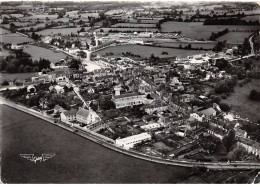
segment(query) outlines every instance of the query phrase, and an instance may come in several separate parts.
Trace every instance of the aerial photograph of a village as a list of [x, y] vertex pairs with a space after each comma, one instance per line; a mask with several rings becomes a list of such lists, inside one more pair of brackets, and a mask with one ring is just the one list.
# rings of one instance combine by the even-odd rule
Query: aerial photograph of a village
[[6, 184], [72, 183], [81, 184], [155, 184], [260, 184], [260, 1], [187, 1], [117, 0], [11, 0], [2, 0], [0, 6], [0, 182]]

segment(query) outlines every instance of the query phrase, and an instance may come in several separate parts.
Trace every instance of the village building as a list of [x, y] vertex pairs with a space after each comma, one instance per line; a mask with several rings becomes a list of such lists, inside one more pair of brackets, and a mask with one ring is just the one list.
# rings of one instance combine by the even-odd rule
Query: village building
[[65, 123], [72, 122], [72, 121], [76, 121], [76, 116], [77, 110], [68, 110], [70, 111], [65, 111], [60, 114], [61, 121]]
[[147, 133], [143, 133], [135, 135], [120, 139], [117, 139], [116, 142], [117, 145], [126, 149], [128, 149], [133, 148], [135, 144], [141, 143], [143, 141], [151, 140], [151, 135]]

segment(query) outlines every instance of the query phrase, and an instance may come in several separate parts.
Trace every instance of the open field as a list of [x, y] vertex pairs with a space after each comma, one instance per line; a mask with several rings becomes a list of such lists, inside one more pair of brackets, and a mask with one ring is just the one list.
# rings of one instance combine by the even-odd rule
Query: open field
[[242, 19], [242, 20], [251, 21], [260, 21], [260, 15], [255, 15], [251, 16], [247, 16], [243, 18]]
[[12, 73], [14, 74], [6, 73], [0, 73], [0, 82], [4, 81], [5, 80], [13, 80], [18, 79], [23, 80], [31, 78], [35, 73], [34, 72], [32, 73]]
[[232, 95], [226, 99], [221, 101], [221, 102], [226, 103], [232, 106], [232, 111], [233, 111], [241, 116], [242, 117], [250, 119], [248, 120], [256, 121], [260, 119], [259, 113], [260, 109], [260, 102], [254, 101], [249, 100], [248, 97], [249, 94], [252, 89], [255, 89], [259, 91], [260, 87], [260, 81], [257, 79], [252, 79], [252, 82], [250, 82], [246, 84], [242, 87], [236, 86], [234, 90], [234, 93], [230, 94]]
[[55, 52], [51, 50], [44, 48], [36, 46], [30, 45], [26, 45], [25, 49], [24, 47], [24, 52], [25, 52], [31, 55], [33, 60], [39, 60], [40, 58], [44, 58], [49, 60], [54, 63], [58, 61], [60, 61], [60, 59], [62, 59], [66, 58], [67, 55], [61, 52]]
[[23, 29], [26, 30], [30, 30], [32, 28], [35, 30], [41, 28], [45, 28], [45, 23], [41, 23], [31, 26], [22, 27], [17, 29], [18, 31]]
[[[129, 31], [134, 32], [145, 32], [146, 30], [146, 28], [99, 28], [101, 29], [96, 29], [98, 30], [102, 29], [106, 32], [108, 31], [112, 31], [127, 32]], [[150, 32], [155, 32], [159, 30], [156, 28], [147, 28], [147, 31]]]
[[[32, 24], [31, 22], [10, 22], [13, 23], [15, 26], [20, 27], [25, 27]], [[7, 28], [11, 27], [10, 26], [10, 24], [3, 24], [1, 25]]]
[[170, 32], [181, 31], [183, 35], [184, 35], [191, 38], [198, 39], [209, 39], [209, 36], [210, 38], [212, 32], [218, 32], [227, 28], [231, 31], [234, 30], [245, 31], [250, 30], [254, 31], [260, 29], [260, 26], [246, 26], [236, 25], [238, 26], [232, 25], [203, 25], [203, 23], [201, 22], [193, 22], [189, 23], [183, 22], [166, 22], [162, 24], [161, 27], [162, 32]]
[[33, 42], [34, 40], [28, 37], [23, 36], [16, 33], [11, 33], [13, 34], [5, 34], [2, 38], [2, 42], [4, 43], [19, 44], [27, 42]]
[[[2, 28], [0, 28], [0, 35], [8, 34], [12, 33], [10, 31]], [[0, 38], [0, 42], [2, 40], [1, 36]]]
[[[152, 53], [153, 54], [156, 56], [161, 57], [176, 57], [183, 58], [188, 56], [193, 55], [200, 53], [210, 53], [210, 51], [198, 51], [192, 50], [176, 49], [170, 48], [154, 47], [150, 46], [134, 45], [123, 45], [125, 46], [120, 46], [110, 47], [94, 53], [97, 54], [104, 55], [107, 53], [112, 52], [116, 55], [120, 55], [123, 53], [130, 52], [134, 54], [139, 55], [142, 57], [150, 57]], [[161, 55], [162, 51], [168, 52], [168, 55]]]
[[178, 48], [181, 44], [182, 48], [183, 48], [188, 45], [191, 44], [191, 47], [194, 48], [212, 49], [215, 45], [215, 43], [190, 43], [178, 42], [170, 43], [160, 42], [156, 42], [156, 44], [164, 47], [176, 47]]
[[99, 14], [97, 13], [90, 13], [86, 12], [88, 13], [83, 13], [79, 14], [81, 15], [81, 18], [85, 18], [92, 17], [98, 18], [99, 16]]
[[135, 28], [137, 27], [150, 28], [154, 28], [157, 26], [154, 24], [148, 24], [140, 23], [142, 24], [128, 23], [118, 23], [116, 24], [111, 26], [111, 27], [115, 27], [116, 28], [120, 27], [133, 28], [131, 27]]
[[[47, 29], [37, 32], [37, 34], [45, 36], [48, 36], [58, 34], [60, 33], [62, 35], [68, 35], [72, 33], [75, 34], [77, 34], [77, 30], [78, 31], [82, 28], [76, 27], [78, 28], [67, 28], [51, 29]], [[85, 30], [88, 30], [89, 28], [90, 27], [85, 27]]]
[[19, 19], [24, 21], [33, 20], [38, 20], [36, 19], [45, 20], [47, 18], [51, 19], [49, 20], [57, 19], [58, 15], [54, 15], [42, 14], [34, 14], [34, 15], [26, 17], [23, 17]]
[[231, 43], [233, 43], [242, 44], [244, 41], [244, 39], [249, 37], [252, 33], [253, 32], [230, 32], [226, 34], [222, 36], [221, 36], [215, 40], [219, 41], [223, 41], [225, 40]]

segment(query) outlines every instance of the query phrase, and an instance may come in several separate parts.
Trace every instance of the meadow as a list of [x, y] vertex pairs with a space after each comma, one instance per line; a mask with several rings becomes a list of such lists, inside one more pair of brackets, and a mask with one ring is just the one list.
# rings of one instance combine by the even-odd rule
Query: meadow
[[38, 24], [37, 24], [33, 26], [22, 27], [17, 29], [18, 31], [23, 29], [26, 30], [30, 30], [32, 27], [35, 31], [36, 29], [45, 28], [45, 23], [40, 23]]
[[118, 27], [133, 28], [140, 28], [138, 27], [147, 28], [154, 28], [157, 26], [154, 24], [148, 24], [140, 23], [142, 24], [130, 23], [117, 23], [117, 24], [110, 26], [113, 27], [118, 28]]
[[243, 18], [242, 19], [242, 20], [251, 21], [260, 21], [260, 15], [255, 15], [251, 16], [247, 16]]
[[[156, 47], [149, 46], [135, 45], [125, 45], [123, 46], [116, 46], [107, 48], [94, 53], [95, 54], [105, 55], [110, 52], [114, 53], [114, 55], [122, 55], [122, 53], [130, 52], [136, 55], [140, 55], [141, 57], [146, 58], [151, 56], [151, 54], [155, 54], [154, 55], [162, 58], [169, 57], [174, 57], [183, 58], [188, 56], [193, 55], [200, 53], [211, 53], [210, 51], [206, 51], [200, 50], [201, 51], [196, 50], [192, 50], [176, 49], [172, 48]], [[168, 52], [168, 55], [163, 55], [161, 54], [163, 51]]]
[[33, 42], [34, 40], [28, 37], [23, 36], [16, 33], [11, 33], [13, 34], [5, 34], [2, 38], [2, 42], [4, 43], [19, 44], [27, 42]]
[[248, 97], [249, 94], [252, 89], [259, 89], [260, 85], [260, 81], [257, 79], [253, 79], [252, 82], [250, 82], [246, 84], [242, 87], [236, 86], [233, 93], [227, 99], [220, 101], [222, 102], [231, 105], [233, 111], [241, 116], [241, 117], [248, 118], [253, 121], [256, 121], [260, 119], [259, 113], [256, 111], [260, 111], [260, 102], [250, 100]]
[[176, 32], [181, 31], [182, 33], [182, 35], [184, 35], [187, 37], [197, 39], [202, 39], [206, 40], [210, 37], [212, 32], [218, 32], [227, 28], [231, 31], [235, 30], [242, 31], [252, 30], [253, 31], [258, 30], [260, 27], [260, 26], [251, 26], [231, 25], [203, 25], [203, 23], [201, 22], [189, 22], [191, 23], [183, 22], [166, 22], [161, 25], [161, 31], [164, 32]]
[[194, 48], [212, 49], [216, 44], [214, 42], [212, 43], [195, 43], [175, 42], [168, 43], [164, 42], [156, 42], [156, 44], [164, 47], [176, 47], [178, 48], [181, 44], [182, 49], [183, 48], [188, 45], [191, 44], [191, 47]]
[[20, 18], [20, 20], [24, 21], [35, 20], [39, 19], [40, 20], [46, 20], [44, 19], [49, 18], [51, 20], [57, 19], [58, 15], [54, 15], [42, 14], [33, 14], [35, 15]]
[[8, 34], [12, 33], [10, 31], [6, 29], [0, 28], [0, 35]]
[[217, 37], [217, 41], [223, 41], [225, 40], [231, 43], [236, 44], [242, 44], [244, 41], [244, 39], [249, 37], [252, 33], [253, 32], [230, 32], [226, 34], [218, 38]]
[[[63, 35], [68, 35], [72, 33], [75, 34], [77, 34], [77, 30], [78, 31], [82, 28], [76, 27], [78, 28], [65, 28], [51, 29], [47, 29], [37, 32], [37, 34], [45, 36], [53, 35], [61, 33], [59, 34]], [[88, 30], [89, 28], [90, 27], [85, 27], [85, 30]]]
[[32, 60], [39, 60], [40, 58], [44, 58], [49, 60], [54, 63], [58, 61], [60, 61], [60, 59], [63, 59], [67, 57], [67, 55], [61, 52], [55, 52], [51, 50], [44, 48], [36, 46], [30, 45], [26, 45], [23, 51], [31, 55], [32, 56]]
[[133, 32], [145, 32], [146, 30], [147, 29], [148, 32], [155, 32], [159, 30], [156, 28], [99, 28], [101, 29], [95, 29], [98, 30], [103, 29], [105, 32], [110, 31], [126, 32], [130, 31]]

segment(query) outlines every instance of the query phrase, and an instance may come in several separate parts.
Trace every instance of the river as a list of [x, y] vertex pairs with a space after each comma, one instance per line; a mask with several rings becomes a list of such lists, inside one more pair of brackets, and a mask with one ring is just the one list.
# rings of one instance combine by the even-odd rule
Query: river
[[[0, 105], [1, 117], [1, 146], [2, 158], [1, 162], [2, 168], [1, 175], [3, 183], [176, 183], [181, 182], [184, 178], [191, 173], [191, 169], [187, 168], [167, 166], [160, 164], [153, 163], [141, 160], [124, 155], [108, 149], [79, 136], [55, 126], [47, 122], [17, 110], [4, 105]], [[20, 157], [20, 154], [32, 154], [39, 156], [44, 153], [56, 153], [54, 157], [44, 162], [39, 162], [35, 163]]]

